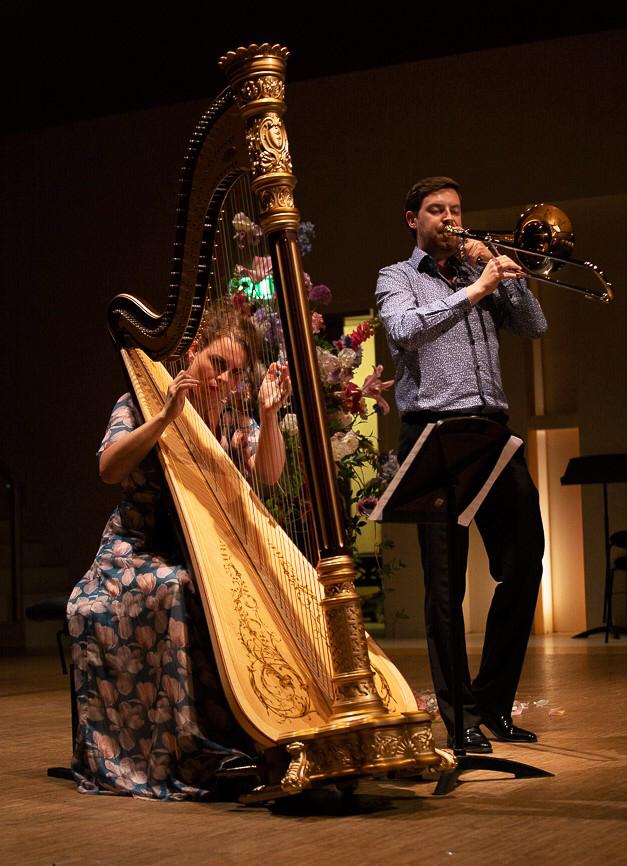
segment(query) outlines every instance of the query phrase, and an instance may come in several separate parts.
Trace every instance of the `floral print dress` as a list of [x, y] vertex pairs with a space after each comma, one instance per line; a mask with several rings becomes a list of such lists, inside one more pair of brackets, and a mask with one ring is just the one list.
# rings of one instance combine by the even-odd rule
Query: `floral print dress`
[[[251, 752], [255, 747], [233, 718], [220, 684], [202, 607], [193, 580], [183, 565], [167, 510], [161, 473], [153, 453], [122, 483], [123, 499], [108, 520], [94, 564], [69, 596], [68, 613], [77, 692], [78, 724], [72, 767], [80, 792], [128, 794], [138, 797], [168, 799], [203, 799], [212, 795], [214, 774], [226, 759]], [[98, 454], [143, 422], [129, 393], [117, 401]], [[249, 447], [254, 450], [258, 428], [255, 421]]]

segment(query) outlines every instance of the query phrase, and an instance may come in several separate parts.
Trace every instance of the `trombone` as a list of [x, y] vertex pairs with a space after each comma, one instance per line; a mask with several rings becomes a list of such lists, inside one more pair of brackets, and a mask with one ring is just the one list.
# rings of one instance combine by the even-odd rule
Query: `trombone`
[[[609, 303], [613, 298], [612, 286], [598, 266], [588, 261], [579, 261], [570, 258], [574, 245], [574, 234], [571, 221], [566, 214], [554, 205], [536, 204], [527, 208], [521, 216], [513, 232], [467, 229], [449, 225], [444, 228], [446, 232], [459, 238], [462, 246], [464, 238], [478, 240], [490, 247], [502, 248], [514, 252], [514, 257], [533, 279], [584, 294], [587, 298]], [[549, 274], [566, 264], [591, 272], [598, 281], [600, 286], [587, 287], [548, 278]]]

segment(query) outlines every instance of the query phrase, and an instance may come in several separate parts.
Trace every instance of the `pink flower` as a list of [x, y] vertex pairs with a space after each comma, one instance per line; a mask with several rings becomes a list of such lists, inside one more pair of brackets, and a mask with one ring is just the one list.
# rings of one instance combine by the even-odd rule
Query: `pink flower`
[[134, 650], [127, 646], [120, 646], [115, 653], [107, 653], [106, 658], [107, 664], [117, 672], [121, 674], [137, 674], [141, 669], [142, 665], [141, 650]]
[[136, 639], [140, 646], [147, 650], [151, 648], [156, 642], [156, 632], [149, 626], [138, 626], [135, 632]]
[[155, 701], [157, 692], [156, 688], [152, 683], [144, 682], [139, 682], [137, 685], [137, 692], [139, 699], [145, 707], [151, 707]]
[[383, 365], [377, 365], [373, 370], [373, 374], [368, 375], [363, 383], [361, 391], [364, 397], [368, 397], [375, 400], [376, 405], [382, 410], [383, 414], [387, 414], [390, 409], [389, 405], [385, 399], [381, 396], [381, 392], [389, 388], [394, 384], [394, 380], [382, 381], [381, 376], [383, 369]]
[[69, 620], [68, 626], [70, 634], [74, 637], [80, 636], [83, 632], [85, 628], [85, 621], [84, 617], [79, 614], [74, 614]]
[[356, 505], [356, 510], [359, 515], [366, 517], [370, 515], [376, 506], [377, 502], [378, 501], [376, 497], [368, 497], [358, 501]]
[[120, 616], [118, 619], [118, 629], [120, 637], [124, 640], [128, 640], [133, 634], [134, 629], [134, 625], [133, 620], [128, 617], [124, 616]]
[[414, 694], [419, 710], [425, 711], [432, 715], [435, 719], [439, 713], [435, 694], [431, 692], [422, 693], [420, 694], [414, 691]]
[[135, 677], [128, 673], [123, 673], [116, 678], [116, 688], [122, 695], [129, 696], [134, 691], [135, 685]]
[[272, 262], [270, 256], [254, 256], [252, 263], [252, 269], [251, 274], [255, 283], [259, 282], [267, 276], [272, 273]]
[[185, 622], [171, 618], [168, 627], [168, 635], [173, 644], [178, 647], [184, 646], [187, 642], [187, 628]]
[[94, 741], [98, 750], [104, 757], [106, 759], [115, 758], [119, 753], [119, 748], [114, 739], [96, 731], [94, 734]]
[[164, 676], [162, 679], [162, 686], [172, 706], [173, 705], [180, 702], [186, 697], [185, 691], [177, 679], [169, 676]]
[[325, 325], [324, 318], [321, 314], [317, 312], [313, 312], [311, 317], [312, 329], [314, 334], [318, 334], [324, 329]]
[[240, 265], [239, 264], [238, 269], [240, 274], [246, 274], [255, 283], [259, 283], [267, 276], [272, 273], [272, 262], [270, 256], [255, 256], [252, 261], [251, 269]]
[[96, 623], [95, 628], [95, 634], [99, 644], [106, 650], [112, 649], [118, 643], [118, 638], [115, 632], [111, 627]]
[[113, 684], [108, 680], [103, 680], [97, 677], [96, 678], [96, 683], [98, 691], [104, 702], [107, 706], [113, 705], [116, 699], [116, 693]]
[[154, 723], [160, 725], [169, 722], [172, 717], [172, 709], [169, 701], [167, 697], [163, 696], [156, 703], [148, 712], [148, 718]]
[[147, 595], [153, 591], [156, 585], [156, 578], [154, 574], [137, 574], [136, 581], [139, 588], [143, 593]]

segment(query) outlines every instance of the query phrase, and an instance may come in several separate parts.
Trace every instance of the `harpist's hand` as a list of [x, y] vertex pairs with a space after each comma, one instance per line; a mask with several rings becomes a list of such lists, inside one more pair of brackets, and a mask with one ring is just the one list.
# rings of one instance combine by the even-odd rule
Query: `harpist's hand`
[[158, 441], [166, 428], [182, 411], [187, 393], [200, 383], [186, 371], [181, 371], [173, 380], [168, 389], [164, 405], [161, 411], [135, 429], [121, 436], [102, 453], [99, 466], [101, 479], [106, 483], [113, 484], [121, 482], [135, 470]]
[[282, 365], [275, 362], [270, 365], [258, 392], [258, 401], [260, 414], [262, 417], [271, 413], [276, 413], [284, 403], [291, 392], [291, 384], [288, 367], [287, 365]]
[[173, 380], [168, 388], [164, 405], [161, 414], [163, 419], [166, 424], [170, 423], [179, 416], [183, 409], [186, 398], [190, 390], [196, 388], [199, 384], [199, 380], [190, 375], [187, 370], [181, 370]]

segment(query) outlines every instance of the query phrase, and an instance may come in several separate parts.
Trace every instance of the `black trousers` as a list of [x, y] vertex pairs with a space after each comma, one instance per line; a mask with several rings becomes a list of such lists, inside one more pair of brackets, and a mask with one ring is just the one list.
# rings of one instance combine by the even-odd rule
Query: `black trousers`
[[[497, 583], [487, 618], [484, 643], [479, 671], [472, 682], [466, 657], [463, 674], [464, 728], [475, 726], [481, 721], [482, 711], [510, 714], [520, 677], [533, 620], [542, 572], [544, 537], [537, 490], [530, 476], [521, 447], [502, 472], [477, 513], [476, 522], [488, 556], [491, 576]], [[425, 582], [425, 617], [430, 664], [440, 713], [450, 733], [453, 729], [452, 686], [452, 640], [449, 601], [448, 546], [446, 524], [422, 524], [418, 528]], [[464, 596], [469, 537], [467, 528], [456, 526], [456, 555], [464, 576], [456, 590], [455, 602], [459, 609], [461, 627], [460, 642], [465, 649], [465, 638], [461, 608]], [[399, 460], [404, 459], [427, 422], [442, 417], [453, 417], [449, 414], [402, 422]], [[502, 415], [493, 418], [506, 425], [507, 417]]]

